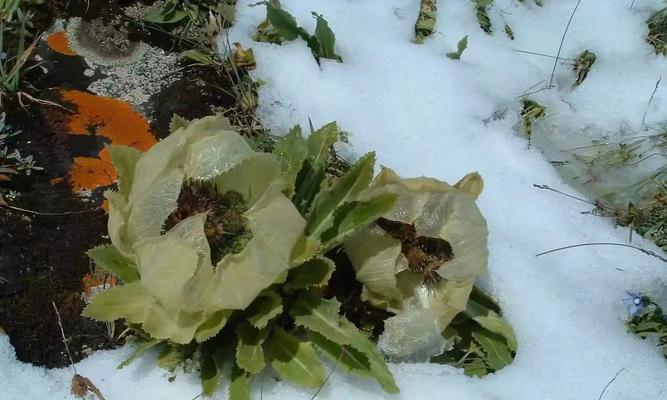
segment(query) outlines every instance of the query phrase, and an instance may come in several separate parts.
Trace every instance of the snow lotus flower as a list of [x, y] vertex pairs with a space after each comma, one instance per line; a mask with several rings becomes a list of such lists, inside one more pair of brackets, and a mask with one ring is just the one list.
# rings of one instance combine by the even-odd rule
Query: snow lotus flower
[[[264, 289], [285, 278], [288, 270], [296, 265], [291, 258], [293, 247], [302, 238], [306, 222], [283, 192], [285, 186], [280, 175], [280, 163], [275, 155], [254, 151], [244, 138], [235, 132], [224, 117], [214, 116], [191, 122], [178, 121], [173, 133], [144, 154], [127, 147], [110, 146], [109, 150], [118, 173], [119, 189], [105, 193], [109, 206], [108, 232], [113, 245], [93, 249], [88, 253], [97, 263], [122, 279], [125, 283], [96, 295], [83, 314], [102, 321], [123, 319], [155, 339], [184, 344], [208, 339], [220, 331], [233, 311], [247, 308]], [[230, 245], [229, 235], [236, 241]]]
[[363, 300], [397, 314], [385, 321], [385, 329], [379, 341], [380, 348], [392, 359], [407, 361], [424, 361], [443, 352], [447, 344], [441, 333], [457, 315], [465, 309], [476, 278], [486, 271], [488, 257], [487, 240], [488, 232], [486, 222], [475, 202], [483, 187], [482, 179], [477, 173], [469, 174], [454, 186], [431, 178], [402, 179], [390, 169], [384, 168], [370, 185], [367, 195], [376, 196], [380, 191], [398, 194], [396, 205], [372, 226], [352, 236], [344, 245], [356, 273], [356, 277], [363, 285]]

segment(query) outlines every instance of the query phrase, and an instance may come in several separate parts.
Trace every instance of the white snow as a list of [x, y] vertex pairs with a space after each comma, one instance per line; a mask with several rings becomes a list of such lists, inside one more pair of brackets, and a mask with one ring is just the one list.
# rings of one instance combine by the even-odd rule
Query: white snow
[[[421, 45], [411, 43], [419, 0], [281, 0], [284, 9], [289, 10], [308, 31], [315, 30], [311, 10], [323, 14], [336, 34], [338, 51], [345, 63], [323, 60], [320, 70], [305, 43], [299, 40], [279, 46], [252, 42], [252, 34], [264, 15], [264, 7], [248, 7], [254, 0], [239, 0], [238, 22], [230, 33], [230, 38], [254, 49], [258, 65], [253, 77], [264, 82], [260, 94], [260, 119], [277, 134], [298, 123], [306, 127], [310, 117], [315, 127], [334, 120], [351, 136], [344, 153], [353, 157], [375, 149], [380, 163], [389, 166], [405, 177], [427, 175], [454, 182], [471, 170], [479, 170], [487, 183], [479, 202], [490, 229], [490, 267], [486, 285], [500, 301], [506, 316], [516, 330], [520, 348], [514, 363], [498, 373], [481, 379], [467, 377], [452, 367], [437, 365], [391, 365], [402, 394], [386, 396], [376, 384], [335, 373], [318, 399], [382, 399], [567, 400], [598, 399], [603, 389], [619, 370], [623, 370], [604, 395], [604, 400], [667, 399], [667, 363], [658, 349], [626, 332], [623, 322], [626, 314], [621, 302], [626, 290], [641, 291], [658, 279], [667, 280], [667, 264], [632, 250], [614, 247], [586, 247], [535, 257], [539, 252], [566, 245], [591, 242], [628, 242], [628, 229], [615, 228], [610, 220], [579, 214], [590, 209], [584, 204], [531, 186], [539, 183], [571, 192], [542, 154], [514, 132], [520, 109], [517, 96], [544, 87], [549, 80], [554, 59], [520, 53], [516, 49], [555, 55], [576, 0], [546, 0], [543, 8], [513, 0], [497, 0], [491, 13], [495, 34], [488, 36], [479, 29], [470, 0], [439, 1], [437, 33]], [[582, 0], [562, 49], [562, 57], [572, 58], [587, 48], [597, 53], [597, 61], [583, 86], [571, 89], [575, 78], [570, 65], [559, 64], [554, 81], [557, 87], [531, 96], [549, 107], [549, 122], [558, 128], [553, 135], [567, 135], [571, 129], [591, 126], [614, 132], [625, 126], [639, 130], [654, 85], [667, 66], [666, 57], [656, 56], [644, 39], [647, 29], [643, 20], [663, 3], [657, 0], [638, 1], [629, 11], [630, 0]], [[128, 349], [97, 353], [77, 366], [79, 372], [94, 381], [108, 399], [191, 399], [199, 392], [196, 376], [179, 375], [173, 383], [147, 357], [121, 371], [114, 369]], [[3, 399], [67, 398], [71, 370], [48, 371], [16, 364], [6, 339], [0, 339], [0, 385]], [[309, 399], [313, 392], [278, 383], [268, 375], [263, 380], [264, 399]], [[667, 90], [657, 90], [646, 119], [651, 123], [667, 120]], [[459, 62], [444, 57], [464, 35], [469, 35], [469, 45]], [[505, 118], [484, 124], [482, 120], [507, 107]], [[511, 42], [502, 31], [505, 21], [511, 26], [517, 39]], [[654, 245], [635, 236], [632, 244], [658, 251]], [[224, 390], [216, 397], [225, 398]]]

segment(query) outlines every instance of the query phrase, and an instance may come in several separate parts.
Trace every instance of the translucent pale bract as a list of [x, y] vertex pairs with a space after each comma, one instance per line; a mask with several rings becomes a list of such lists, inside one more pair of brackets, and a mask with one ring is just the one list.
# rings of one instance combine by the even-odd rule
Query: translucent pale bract
[[388, 355], [395, 361], [408, 362], [428, 362], [431, 357], [441, 354], [447, 346], [447, 342], [442, 335], [440, 326], [437, 322], [437, 313], [433, 310], [420, 307], [410, 303], [401, 313], [385, 321], [385, 329], [378, 341], [378, 346], [382, 352]]
[[383, 337], [383, 352], [398, 360], [419, 360], [439, 354], [444, 348], [438, 334], [434, 336], [432, 324], [436, 323], [440, 332], [464, 309], [476, 278], [486, 271], [488, 256], [487, 242], [488, 232], [486, 222], [475, 202], [484, 184], [478, 174], [470, 174], [459, 183], [456, 188], [435, 179], [427, 178], [402, 179], [388, 168], [384, 168], [371, 185], [367, 197], [384, 192], [399, 194], [399, 198], [393, 209], [383, 216], [387, 219], [414, 225], [417, 235], [442, 239], [451, 245], [454, 258], [443, 263], [436, 272], [443, 278], [436, 282], [425, 282], [423, 274], [407, 270], [407, 260], [401, 252], [401, 243], [378, 227], [371, 227], [355, 235], [344, 245], [355, 269], [357, 278], [364, 286], [363, 298], [398, 315], [387, 320]]
[[245, 309], [262, 290], [275, 282], [294, 265], [290, 261], [291, 252], [297, 242], [302, 236], [306, 223], [294, 206], [282, 193], [283, 186], [273, 184], [265, 194], [245, 215], [248, 220], [248, 224], [254, 236], [240, 253], [227, 256], [218, 264], [213, 282], [213, 294], [212, 304], [223, 309]]
[[[306, 223], [294, 206], [283, 194], [284, 184], [280, 178], [280, 164], [274, 155], [253, 151], [246, 141], [232, 130], [226, 118], [215, 116], [194, 121], [180, 128], [133, 162], [124, 162], [123, 173], [131, 187], [120, 192], [106, 192], [109, 203], [109, 232], [112, 242], [117, 249], [137, 262], [140, 281], [101, 293], [98, 302], [95, 298], [87, 310], [87, 316], [105, 320], [124, 318], [136, 324], [155, 339], [168, 339], [177, 343], [189, 343], [195, 336], [205, 338], [215, 335], [211, 327], [206, 328], [206, 335], [198, 335], [198, 330], [204, 323], [225, 310], [244, 309], [266, 288], [274, 283], [294, 265], [289, 259], [295, 245], [302, 238]], [[238, 254], [226, 254], [214, 269], [211, 260], [211, 253], [204, 230], [206, 214], [197, 214], [185, 219], [163, 234], [164, 221], [175, 210], [182, 185], [186, 180], [208, 180], [214, 183], [220, 194], [235, 190], [243, 196], [249, 211], [243, 213], [253, 236]], [[122, 297], [130, 289], [136, 301], [126, 305]], [[218, 330], [225, 326], [222, 318], [214, 328]]]

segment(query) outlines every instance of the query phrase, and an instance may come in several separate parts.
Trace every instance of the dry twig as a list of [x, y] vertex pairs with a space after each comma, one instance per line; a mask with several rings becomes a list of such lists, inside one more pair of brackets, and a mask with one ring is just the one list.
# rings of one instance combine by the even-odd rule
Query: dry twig
[[65, 348], [70, 361], [70, 364], [74, 372], [71, 384], [71, 393], [76, 396], [82, 398], [91, 391], [99, 400], [106, 400], [99, 389], [87, 378], [78, 374], [67, 341], [59, 312], [55, 302], [52, 301], [52, 305], [56, 314], [58, 323]]

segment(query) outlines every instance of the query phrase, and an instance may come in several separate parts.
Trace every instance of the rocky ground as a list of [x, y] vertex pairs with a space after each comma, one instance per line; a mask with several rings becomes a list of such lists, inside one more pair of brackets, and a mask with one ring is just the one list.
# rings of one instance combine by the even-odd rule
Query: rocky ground
[[104, 146], [108, 144], [128, 145], [144, 151], [168, 133], [172, 114], [178, 114], [189, 119], [203, 116], [215, 111], [227, 111], [239, 115], [230, 77], [209, 66], [183, 63], [179, 53], [187, 47], [176, 37], [143, 25], [139, 19], [152, 2], [114, 1], [53, 1], [36, 10], [35, 29], [44, 34], [26, 71], [23, 94], [6, 97], [2, 106], [9, 129], [22, 132], [10, 139], [7, 146], [19, 149], [22, 155], [31, 155], [42, 170], [35, 170], [29, 176], [19, 175], [0, 186], [7, 205], [0, 208], [0, 321], [16, 350], [19, 360], [47, 367], [61, 367], [69, 364], [56, 314], [57, 309], [68, 337], [71, 355], [75, 362], [97, 350], [123, 344], [120, 327], [110, 327], [79, 316], [85, 304], [85, 293], [95, 286], [109, 284], [109, 278], [96, 273], [84, 251], [106, 241], [106, 216], [101, 194], [113, 185], [115, 174]]

